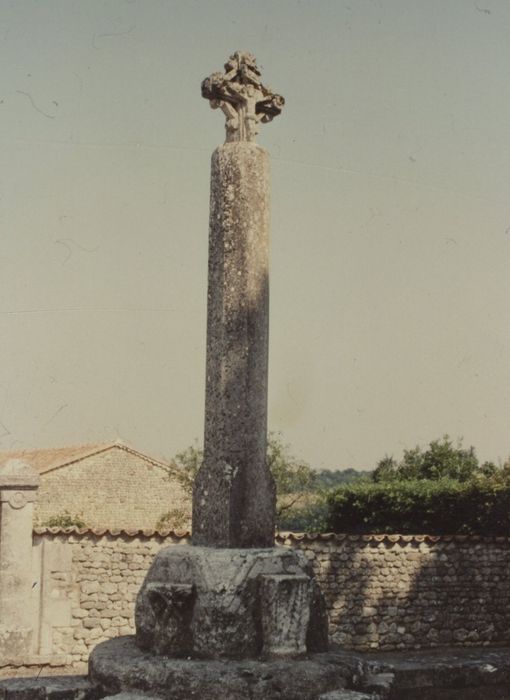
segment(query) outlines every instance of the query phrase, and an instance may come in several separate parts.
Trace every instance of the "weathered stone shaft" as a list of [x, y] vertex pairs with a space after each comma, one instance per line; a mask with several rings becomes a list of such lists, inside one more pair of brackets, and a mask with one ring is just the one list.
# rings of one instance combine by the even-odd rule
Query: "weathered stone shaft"
[[266, 462], [267, 415], [268, 314], [269, 296], [268, 263], [269, 229], [269, 156], [265, 150], [253, 143], [235, 142], [218, 147], [212, 155], [210, 215], [207, 344], [204, 461], [195, 481], [193, 500], [193, 544], [226, 547], [273, 547], [274, 541], [275, 486]]

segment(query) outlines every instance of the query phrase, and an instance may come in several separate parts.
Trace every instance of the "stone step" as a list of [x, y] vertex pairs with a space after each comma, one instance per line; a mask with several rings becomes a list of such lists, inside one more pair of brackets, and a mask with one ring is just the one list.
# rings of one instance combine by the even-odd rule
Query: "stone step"
[[395, 681], [395, 674], [390, 672], [380, 672], [378, 673], [367, 673], [362, 680], [362, 688], [364, 692], [374, 695], [380, 700], [383, 700], [390, 697], [390, 693]]
[[339, 690], [333, 691], [323, 694], [319, 696], [318, 700], [374, 700], [374, 695], [352, 690], [340, 689]]
[[6, 679], [0, 681], [0, 700], [97, 700], [98, 696], [95, 686], [84, 676], [55, 676], [53, 677], [35, 677]]
[[103, 698], [103, 700], [162, 700], [162, 698], [158, 696], [150, 695], [144, 693], [138, 692], [122, 692], [115, 695], [109, 695]]

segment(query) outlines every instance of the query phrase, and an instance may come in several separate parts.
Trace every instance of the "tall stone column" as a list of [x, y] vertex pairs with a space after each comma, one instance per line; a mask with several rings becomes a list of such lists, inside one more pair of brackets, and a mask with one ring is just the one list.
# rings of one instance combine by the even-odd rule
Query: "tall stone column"
[[211, 171], [205, 424], [204, 460], [195, 482], [193, 501], [193, 544], [208, 546], [250, 548], [273, 547], [274, 541], [275, 485], [266, 462], [267, 434], [267, 386], [269, 287], [268, 256], [270, 219], [269, 210], [269, 154], [254, 142], [260, 121], [269, 121], [280, 112], [284, 100], [263, 86], [253, 56], [237, 51], [225, 66], [226, 74], [214, 74], [204, 81], [201, 91], [214, 108], [220, 107], [226, 116], [227, 142], [213, 152]]
[[269, 217], [269, 157], [267, 152], [254, 143], [234, 142], [218, 147], [212, 157], [211, 180], [206, 381], [204, 461], [195, 485], [193, 518], [193, 543], [198, 544], [237, 547], [272, 547], [274, 540], [275, 490], [273, 480], [266, 463], [268, 329], [269, 282], [268, 275]]
[[193, 546], [165, 547], [157, 553], [138, 594], [135, 609], [136, 638], [116, 638], [98, 645], [89, 658], [89, 678], [104, 691], [142, 690], [177, 700], [204, 698], [279, 700], [286, 698], [309, 700], [335, 688], [339, 680], [338, 660], [322, 653], [328, 649], [326, 605], [305, 554], [297, 549], [274, 546], [275, 486], [266, 462], [268, 321], [269, 155], [254, 143], [257, 126], [279, 114], [284, 100], [262, 85], [254, 57], [246, 52], [235, 52], [225, 64], [225, 73], [214, 73], [202, 83], [202, 93], [214, 108], [221, 108], [226, 117], [226, 143], [215, 150], [212, 159], [209, 246], [206, 406], [204, 460], [195, 481], [193, 500]]
[[21, 460], [10, 460], [0, 467], [0, 658], [3, 662], [22, 663], [31, 655], [34, 620], [33, 612], [30, 604], [32, 584], [32, 540], [34, 504], [40, 479], [38, 474], [27, 464]]

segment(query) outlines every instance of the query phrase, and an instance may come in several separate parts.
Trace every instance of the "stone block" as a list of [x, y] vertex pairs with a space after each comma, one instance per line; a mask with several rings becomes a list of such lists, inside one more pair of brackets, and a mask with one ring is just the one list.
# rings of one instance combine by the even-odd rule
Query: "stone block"
[[196, 594], [195, 586], [191, 584], [178, 584], [159, 582], [147, 583], [146, 590], [147, 599], [154, 613], [157, 630], [154, 635], [154, 642], [153, 650], [157, 653], [165, 653], [171, 655], [186, 655], [193, 652], [192, 619]]
[[272, 574], [274, 575], [261, 575], [259, 584], [260, 594], [263, 647], [262, 653], [266, 656], [295, 656], [305, 654], [307, 649], [306, 642], [310, 613], [309, 599], [310, 597], [311, 579], [305, 575]]
[[366, 693], [353, 690], [343, 689], [337, 690], [321, 694], [318, 698], [318, 700], [374, 700], [374, 696]]
[[31, 649], [33, 632], [32, 628], [26, 628], [8, 629], [0, 625], [0, 666], [14, 664], [19, 664], [25, 661]]
[[141, 692], [122, 692], [115, 695], [109, 695], [103, 698], [103, 700], [161, 700], [161, 697], [150, 694], [151, 695]]
[[156, 557], [137, 598], [135, 613], [136, 639], [140, 648], [174, 656], [189, 656], [199, 658], [253, 658], [265, 653], [269, 655], [299, 655], [309, 651], [325, 651], [327, 647], [327, 620], [324, 600], [314, 579], [308, 562], [302, 553], [284, 548], [260, 549], [219, 549], [186, 546], [164, 548]]
[[35, 677], [0, 680], [0, 699], [13, 700], [99, 700], [101, 695], [96, 687], [84, 676], [55, 676], [53, 677]]
[[383, 699], [384, 698], [388, 698], [395, 681], [395, 674], [390, 672], [373, 672], [375, 673], [368, 672], [363, 679], [362, 684], [363, 690], [368, 693], [375, 694], [377, 698]]
[[69, 599], [61, 598], [53, 598], [48, 596], [45, 601], [46, 605], [47, 616], [51, 619], [52, 625], [54, 627], [61, 627], [72, 625], [71, 602]]

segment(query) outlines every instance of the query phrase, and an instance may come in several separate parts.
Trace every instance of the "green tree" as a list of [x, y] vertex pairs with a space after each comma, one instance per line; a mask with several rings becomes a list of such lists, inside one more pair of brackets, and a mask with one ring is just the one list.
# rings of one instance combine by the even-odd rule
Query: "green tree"
[[372, 480], [375, 482], [383, 482], [395, 480], [398, 476], [398, 464], [393, 457], [386, 456], [379, 461], [375, 469], [372, 473]]
[[196, 439], [194, 444], [188, 447], [184, 450], [176, 454], [172, 461], [172, 465], [175, 469], [172, 472], [172, 477], [176, 478], [186, 493], [191, 497], [193, 489], [193, 483], [203, 461], [203, 450], [199, 445]]
[[[176, 454], [171, 463], [171, 468], [169, 476], [180, 484], [187, 496], [191, 499], [194, 480], [203, 460], [203, 451], [200, 447], [196, 439], [194, 444], [182, 451]], [[189, 525], [190, 517], [186, 508], [177, 507], [162, 513], [156, 522], [155, 526], [157, 530], [170, 529], [181, 529]]]
[[[267, 446], [267, 463], [275, 481], [277, 496], [277, 522], [283, 521], [283, 515], [295, 510], [306, 502], [311, 492], [316, 491], [316, 474], [307, 463], [291, 454], [289, 445], [284, 443], [282, 434], [278, 432], [269, 432]], [[195, 478], [203, 460], [203, 450], [199, 445], [197, 440], [193, 445], [176, 454], [172, 462], [173, 467], [172, 474], [179, 482], [187, 494], [191, 496]], [[170, 514], [164, 514], [157, 523], [169, 522]], [[300, 517], [305, 517], [301, 512]]]
[[292, 454], [289, 445], [284, 443], [282, 433], [270, 432], [268, 437], [267, 454], [267, 462], [275, 481], [277, 496], [276, 521], [277, 528], [281, 530], [308, 531], [322, 530], [326, 515], [326, 509], [323, 489], [318, 488], [317, 473], [306, 462]]
[[481, 475], [487, 478], [493, 478], [497, 476], [500, 471], [502, 472], [504, 471], [505, 467], [503, 466], [501, 470], [499, 470], [496, 464], [490, 461], [486, 461], [481, 465], [479, 470]]
[[282, 434], [278, 432], [269, 432], [267, 446], [267, 464], [275, 480], [277, 496], [292, 495], [297, 499], [292, 502], [293, 504], [302, 498], [303, 494], [313, 491], [316, 483], [316, 474], [307, 463], [291, 454], [289, 445], [284, 443]]
[[489, 474], [494, 466], [486, 462], [481, 470], [474, 447], [462, 448], [462, 438], [454, 445], [449, 436], [445, 435], [441, 440], [434, 440], [430, 442], [428, 448], [424, 451], [418, 446], [412, 449], [405, 450], [402, 460], [398, 463], [391, 457], [386, 456], [378, 464], [371, 479], [376, 482], [385, 482], [395, 480], [439, 480], [444, 478], [451, 479], [461, 482], [466, 482], [482, 472]]
[[494, 463], [489, 461], [482, 464], [479, 471], [478, 477], [483, 480], [497, 487], [497, 486], [510, 487], [510, 457], [503, 464], [498, 467]]

